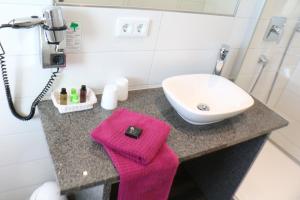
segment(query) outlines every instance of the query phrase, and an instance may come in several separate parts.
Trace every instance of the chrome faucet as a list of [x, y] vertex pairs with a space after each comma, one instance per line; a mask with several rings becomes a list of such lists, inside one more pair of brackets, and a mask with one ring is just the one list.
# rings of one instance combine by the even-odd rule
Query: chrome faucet
[[221, 73], [223, 69], [225, 62], [227, 56], [229, 52], [229, 46], [227, 45], [222, 45], [222, 46], [219, 52], [219, 56], [217, 60], [215, 68], [213, 74], [217, 75], [221, 75]]

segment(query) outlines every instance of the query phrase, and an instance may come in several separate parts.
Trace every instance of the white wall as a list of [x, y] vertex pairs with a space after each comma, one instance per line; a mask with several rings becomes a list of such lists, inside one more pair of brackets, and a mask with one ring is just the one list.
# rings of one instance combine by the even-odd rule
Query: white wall
[[[240, 8], [236, 17], [228, 17], [194, 14], [155, 11], [74, 7], [64, 7], [65, 16], [69, 20], [79, 20], [82, 25], [82, 52], [67, 55], [68, 65], [57, 82], [57, 87], [85, 84], [96, 90], [101, 90], [104, 84], [119, 76], [125, 76], [130, 78], [130, 88], [143, 88], [160, 84], [162, 80], [168, 76], [185, 73], [211, 73], [220, 47], [222, 43], [228, 43], [232, 49], [223, 75], [230, 76], [231, 68], [238, 63], [250, 37], [261, 5], [261, 1], [242, 0]], [[0, 200], [26, 199], [35, 187], [45, 181], [55, 179], [53, 168], [38, 116], [29, 122], [21, 122], [12, 117], [8, 108], [3, 90], [3, 85], [1, 80], [0, 91], [0, 128]], [[51, 70], [43, 70], [39, 64], [38, 45], [38, 30], [0, 30], [0, 39], [6, 49], [8, 70], [13, 93], [17, 105], [27, 112], [32, 99], [37, 95], [49, 78]], [[50, 0], [0, 0], [0, 23], [7, 23], [11, 18], [35, 15], [41, 15], [42, 8], [52, 3]], [[114, 25], [118, 17], [146, 17], [151, 19], [151, 25], [149, 37], [142, 39], [118, 39], [114, 37]]]

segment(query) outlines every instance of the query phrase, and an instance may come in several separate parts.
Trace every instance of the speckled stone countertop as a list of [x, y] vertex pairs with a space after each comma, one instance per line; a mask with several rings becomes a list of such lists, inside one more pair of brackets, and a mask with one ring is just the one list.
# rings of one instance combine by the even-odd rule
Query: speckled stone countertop
[[[58, 181], [61, 189], [61, 193], [66, 193], [109, 182], [116, 182], [118, 179], [118, 175], [114, 167], [101, 146], [93, 142], [90, 138], [90, 132], [94, 128], [103, 120], [111, 114], [111, 112], [103, 110], [97, 102], [92, 110], [61, 115], [53, 105], [51, 101], [44, 101], [39, 104], [39, 112], [49, 148], [55, 168]], [[168, 142], [170, 146], [177, 154], [181, 161], [192, 159], [251, 139], [269, 133], [274, 130], [287, 125], [287, 121], [269, 109], [261, 103], [256, 101], [254, 106], [244, 113], [233, 118], [211, 125], [199, 126], [191, 125], [186, 122], [175, 112], [166, 99], [161, 88], [129, 92], [129, 100], [118, 105], [122, 107], [126, 107], [135, 111], [149, 114], [164, 120], [169, 123], [172, 127]], [[86, 177], [83, 175], [85, 170], [87, 173]]]

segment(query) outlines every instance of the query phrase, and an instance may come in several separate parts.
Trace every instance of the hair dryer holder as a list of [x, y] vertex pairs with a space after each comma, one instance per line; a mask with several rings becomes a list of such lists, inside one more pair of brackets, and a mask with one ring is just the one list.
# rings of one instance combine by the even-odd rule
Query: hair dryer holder
[[61, 41], [59, 44], [49, 43], [46, 37], [46, 35], [45, 31], [49, 31], [47, 30], [46, 30], [42, 27], [40, 27], [40, 43], [41, 57], [42, 67], [45, 68], [59, 68], [66, 67], [66, 56], [64, 51], [65, 41]]

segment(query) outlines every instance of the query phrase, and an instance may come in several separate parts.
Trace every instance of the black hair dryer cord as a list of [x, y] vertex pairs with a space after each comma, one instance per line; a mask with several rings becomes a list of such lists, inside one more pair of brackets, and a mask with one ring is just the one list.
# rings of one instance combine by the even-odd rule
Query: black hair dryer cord
[[57, 68], [57, 71], [53, 72], [49, 80], [44, 88], [40, 94], [36, 97], [31, 106], [30, 113], [26, 116], [19, 114], [14, 106], [11, 94], [9, 83], [5, 61], [5, 52], [3, 47], [1, 43], [0, 42], [0, 47], [2, 51], [0, 55], [0, 63], [2, 75], [4, 86], [5, 91], [9, 107], [13, 115], [17, 118], [24, 121], [28, 121], [28, 120], [32, 119], [35, 113], [36, 107], [38, 104], [43, 98], [47, 93], [51, 87], [54, 81], [57, 76], [57, 73], [59, 73], [59, 68]]

